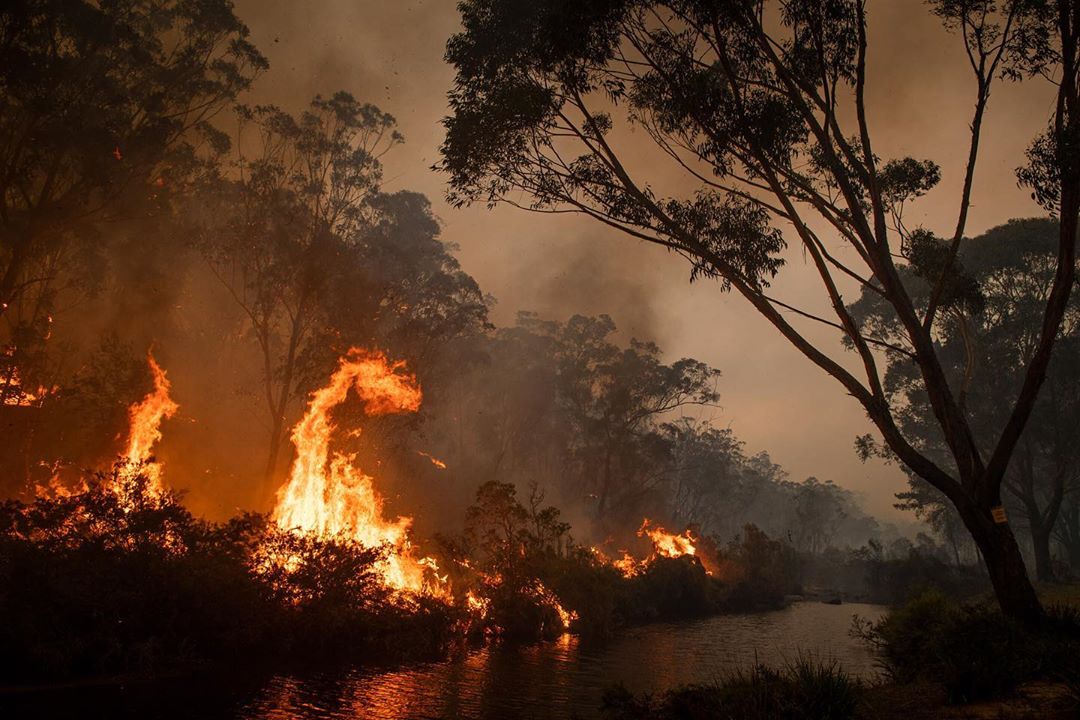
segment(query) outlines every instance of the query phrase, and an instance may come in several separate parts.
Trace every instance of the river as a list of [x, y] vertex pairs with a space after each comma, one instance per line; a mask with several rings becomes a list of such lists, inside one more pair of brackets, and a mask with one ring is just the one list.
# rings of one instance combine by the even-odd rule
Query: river
[[[516, 648], [495, 646], [477, 650], [453, 660], [388, 670], [355, 670], [304, 676], [280, 675], [254, 682], [202, 681], [195, 686], [159, 688], [134, 687], [121, 691], [70, 691], [45, 698], [23, 697], [16, 718], [68, 717], [62, 708], [79, 709], [74, 718], [215, 718], [243, 720], [384, 720], [403, 718], [433, 718], [549, 720], [598, 717], [603, 690], [619, 682], [635, 692], [658, 692], [690, 682], [709, 682], [759, 662], [778, 666], [802, 653], [837, 661], [851, 674], [870, 678], [875, 672], [874, 658], [862, 643], [848, 636], [853, 615], [877, 620], [886, 608], [861, 604], [832, 605], [804, 601], [777, 612], [718, 616], [690, 622], [653, 624], [630, 629], [613, 641], [590, 645], [569, 634], [554, 642]], [[63, 695], [79, 692], [77, 704]]]

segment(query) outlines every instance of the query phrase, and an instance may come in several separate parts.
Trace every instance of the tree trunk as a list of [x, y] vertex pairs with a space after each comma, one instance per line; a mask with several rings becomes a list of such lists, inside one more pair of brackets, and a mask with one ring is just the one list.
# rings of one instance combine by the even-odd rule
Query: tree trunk
[[272, 424], [267, 460], [264, 470], [263, 480], [259, 499], [260, 503], [273, 501], [274, 482], [279, 461], [280, 452], [283, 436], [283, 417], [274, 417]]
[[961, 508], [961, 515], [979, 550], [986, 567], [1001, 610], [1006, 615], [1030, 626], [1039, 625], [1044, 615], [1043, 608], [1028, 574], [1019, 546], [1008, 523], [994, 523], [988, 510], [983, 510], [965, 502], [965, 507]]
[[1051, 528], [1032, 525], [1031, 532], [1036, 568], [1036, 577], [1039, 582], [1055, 582], [1056, 578], [1053, 567], [1052, 557], [1050, 548]]
[[1080, 575], [1080, 509], [1074, 501], [1063, 510], [1060, 517], [1060, 525], [1058, 529], [1058, 538], [1065, 550], [1071, 573], [1074, 577]]
[[[26, 261], [26, 250], [30, 241], [29, 237], [12, 238], [11, 250], [6, 267], [0, 275], [0, 318], [4, 315], [15, 300], [15, 289], [20, 274]], [[13, 232], [9, 237], [14, 236]]]

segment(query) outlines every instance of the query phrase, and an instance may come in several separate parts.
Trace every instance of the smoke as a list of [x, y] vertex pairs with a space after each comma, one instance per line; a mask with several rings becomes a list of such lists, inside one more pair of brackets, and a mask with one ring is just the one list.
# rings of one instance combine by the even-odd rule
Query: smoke
[[[437, 159], [452, 72], [442, 61], [444, 42], [458, 27], [457, 10], [448, 2], [359, 3], [348, 0], [306, 4], [277, 0], [240, 0], [236, 9], [272, 65], [245, 102], [278, 104], [295, 112], [316, 94], [345, 89], [395, 115], [407, 142], [385, 158], [387, 189], [413, 189], [429, 195], [442, 222], [444, 239], [457, 245], [461, 265], [497, 300], [492, 319], [507, 326], [521, 309], [558, 319], [575, 314], [610, 314], [621, 336], [656, 340], [673, 358], [692, 355], [722, 369], [723, 416], [753, 448], [765, 448], [796, 477], [827, 473], [843, 486], [864, 489], [872, 509], [887, 515], [903, 479], [897, 470], [860, 464], [851, 450], [852, 439], [868, 429], [862, 410], [735, 299], [723, 297], [711, 282], [689, 286], [686, 262], [657, 248], [622, 237], [585, 218], [537, 216], [510, 208], [453, 210], [442, 201], [444, 178], [429, 169]], [[259, 505], [256, 490], [268, 431], [265, 406], [257, 380], [262, 365], [226, 292], [182, 239], [158, 237], [152, 227], [126, 235], [109, 271], [121, 293], [106, 291], [58, 314], [56, 334], [86, 351], [112, 332], [130, 344], [132, 356], [141, 356], [151, 344], [169, 374], [181, 412], [163, 427], [166, 438], [160, 449], [170, 477], [183, 478], [192, 507], [216, 518]], [[871, 4], [870, 118], [883, 158], [906, 154], [933, 158], [944, 166], [942, 186], [919, 207], [910, 222], [948, 228], [959, 187], [971, 87], [960, 44], [941, 29], [921, 4], [877, 1]], [[1042, 126], [1049, 108], [1044, 88], [1035, 84], [1003, 85], [992, 99], [970, 230], [975, 233], [1011, 217], [1032, 214], [1032, 204], [1011, 175], [1029, 138]], [[818, 296], [794, 250], [776, 292], [790, 301]], [[475, 485], [462, 478], [409, 498], [423, 503], [460, 505]], [[626, 147], [649, 143], [646, 136], [625, 131], [612, 140]], [[423, 518], [425, 508], [410, 507], [407, 511]]]

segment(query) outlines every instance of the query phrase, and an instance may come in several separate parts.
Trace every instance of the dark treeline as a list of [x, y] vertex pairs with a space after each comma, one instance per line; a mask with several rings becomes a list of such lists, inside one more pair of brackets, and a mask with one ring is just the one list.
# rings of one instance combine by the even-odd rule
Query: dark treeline
[[[956, 268], [956, 289], [942, 301], [941, 356], [982, 439], [998, 435], [1008, 417], [1000, 398], [1008, 394], [1029, 361], [1039, 329], [1039, 317], [1054, 280], [1057, 224], [1050, 219], [1015, 220], [961, 243]], [[1067, 309], [1047, 374], [1046, 386], [1019, 441], [1018, 452], [1004, 477], [1004, 506], [1010, 520], [1020, 531], [1024, 552], [1039, 580], [1050, 581], [1080, 574], [1077, 519], [1080, 508], [1080, 447], [1073, 438], [1080, 416], [1080, 348], [1077, 344], [1080, 301], [1074, 293]], [[886, 373], [888, 391], [907, 406], [900, 419], [904, 431], [928, 454], [945, 463], [941, 436], [932, 426], [932, 411], [907, 359], [894, 352]], [[952, 551], [956, 565], [975, 550], [958, 514], [943, 494], [909, 471], [911, 490], [899, 495], [899, 505], [926, 520]], [[925, 297], [929, 290], [925, 267], [932, 266], [939, 249], [926, 237], [914, 239], [917, 262], [902, 276], [914, 297]], [[852, 310], [883, 337], [895, 339], [897, 319], [867, 291]], [[890, 452], [866, 436], [857, 442], [859, 452], [895, 459]]]

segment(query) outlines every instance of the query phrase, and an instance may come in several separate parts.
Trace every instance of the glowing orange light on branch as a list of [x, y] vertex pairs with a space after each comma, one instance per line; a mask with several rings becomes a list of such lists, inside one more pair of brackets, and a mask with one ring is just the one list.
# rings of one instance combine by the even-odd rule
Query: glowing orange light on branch
[[433, 456], [428, 453], [422, 451], [418, 451], [418, 455], [426, 458], [430, 461], [432, 465], [441, 470], [447, 469], [447, 464], [441, 460]]
[[563, 606], [556, 595], [538, 579], [534, 579], [525, 589], [526, 593], [531, 594], [536, 600], [554, 610], [561, 622], [561, 631], [568, 630], [572, 622], [578, 620], [578, 613]]
[[297, 453], [288, 480], [278, 492], [273, 519], [283, 529], [312, 534], [323, 539], [343, 539], [356, 542], [366, 547], [388, 547], [390, 552], [377, 568], [387, 586], [400, 591], [444, 595], [445, 589], [433, 559], [416, 557], [408, 533], [413, 519], [404, 516], [390, 522], [383, 517], [383, 499], [374, 486], [374, 479], [355, 466], [355, 455], [330, 452], [330, 440], [336, 429], [330, 418], [331, 410], [345, 401], [352, 388], [369, 416], [418, 411], [423, 397], [415, 377], [407, 372], [403, 362], [391, 362], [381, 354], [353, 348], [343, 357], [327, 385], [312, 394], [306, 413], [293, 429], [292, 438]]

